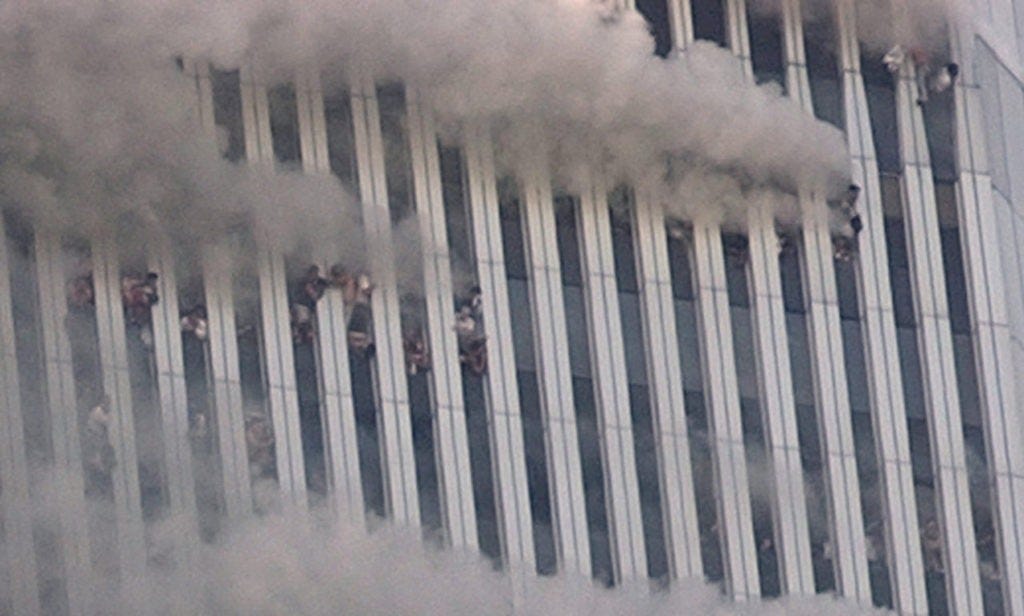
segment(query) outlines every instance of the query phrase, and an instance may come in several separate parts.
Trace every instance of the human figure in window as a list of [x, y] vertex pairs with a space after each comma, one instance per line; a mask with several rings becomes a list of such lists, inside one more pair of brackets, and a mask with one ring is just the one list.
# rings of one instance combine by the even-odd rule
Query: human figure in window
[[323, 296], [329, 284], [327, 280], [320, 275], [320, 268], [316, 265], [310, 265], [293, 290], [290, 312], [293, 340], [295, 344], [307, 344], [312, 342], [315, 334], [314, 323], [314, 317], [317, 303]]
[[487, 350], [486, 343], [487, 337], [483, 330], [482, 299], [482, 292], [479, 286], [473, 286], [457, 311], [455, 329], [457, 336], [461, 362], [472, 372], [478, 376], [485, 373], [487, 366]]
[[129, 274], [121, 278], [121, 287], [122, 301], [127, 319], [128, 325], [139, 329], [139, 337], [146, 349], [153, 348], [153, 339], [150, 327], [152, 306], [158, 302], [157, 283], [158, 275], [152, 271], [143, 276], [136, 274]]
[[425, 342], [423, 338], [422, 328], [418, 327], [410, 327], [405, 329], [403, 336], [403, 347], [407, 369], [409, 374], [414, 376], [422, 372], [430, 370], [431, 366], [430, 356]]
[[183, 314], [180, 323], [182, 333], [190, 334], [197, 340], [201, 342], [207, 340], [209, 334], [208, 329], [207, 310], [203, 304], [197, 304], [188, 311]]

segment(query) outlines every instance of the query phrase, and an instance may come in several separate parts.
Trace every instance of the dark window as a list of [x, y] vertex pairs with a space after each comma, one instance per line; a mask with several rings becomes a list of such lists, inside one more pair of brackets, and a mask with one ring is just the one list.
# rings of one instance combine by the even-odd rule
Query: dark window
[[712, 41], [723, 47], [729, 46], [726, 35], [726, 13], [723, 0], [692, 0], [691, 5], [693, 29], [695, 39]]
[[380, 120], [385, 160], [388, 201], [392, 223], [397, 223], [415, 211], [415, 206], [411, 160], [405, 103], [405, 89], [399, 84], [388, 84], [378, 87], [377, 92], [380, 114]]
[[357, 194], [359, 193], [358, 178], [358, 166], [355, 150], [355, 140], [351, 103], [348, 91], [338, 95], [325, 98], [324, 102], [328, 152], [331, 171], [339, 178], [345, 187]]
[[221, 142], [221, 152], [229, 161], [236, 162], [246, 157], [246, 151], [242, 118], [240, 84], [240, 74], [238, 70], [230, 71], [221, 71], [211, 68], [211, 75], [214, 109], [214, 120], [219, 132], [218, 138]]
[[645, 340], [641, 311], [632, 222], [632, 191], [621, 186], [609, 196], [609, 202], [613, 204], [609, 209], [612, 231], [613, 249], [623, 341], [625, 352], [634, 443], [635, 462], [638, 476], [647, 560], [648, 576], [654, 579], [664, 579], [668, 574], [667, 555], [663, 530], [658, 467], [645, 353]]
[[750, 40], [752, 64], [756, 81], [760, 84], [770, 82], [777, 83], [785, 92], [786, 84], [780, 16], [775, 12], [759, 7], [754, 3], [747, 3], [747, 18]]
[[293, 86], [289, 84], [275, 87], [268, 91], [271, 136], [275, 159], [283, 168], [298, 168], [302, 160], [296, 93]]
[[894, 79], [882, 63], [880, 54], [865, 52], [862, 48], [861, 55], [861, 70], [865, 85], [871, 127], [879, 168], [882, 173], [897, 174], [901, 173], [901, 163], [897, 122]]
[[815, 116], [819, 119], [830, 123], [841, 130], [845, 130], [845, 119], [842, 89], [837, 51], [838, 37], [835, 26], [834, 17], [826, 7], [822, 5], [821, 10], [827, 13], [807, 22], [804, 29], [805, 53]]
[[584, 286], [576, 214], [577, 203], [573, 198], [563, 195], [555, 198], [556, 212], [556, 229], [562, 278], [568, 337], [578, 438], [586, 501], [586, 513], [590, 540], [593, 578], [610, 585], [613, 581], [613, 565], [607, 519], [604, 484], [604, 466], [593, 378], [591, 372], [588, 321], [584, 293]]
[[645, 17], [655, 42], [655, 53], [659, 56], [664, 57], [668, 55], [672, 48], [671, 32], [667, 0], [636, 0], [636, 9]]
[[518, 186], [514, 179], [508, 178], [502, 182], [500, 208], [503, 245], [506, 257], [506, 268], [510, 314], [517, 371], [517, 376], [527, 473], [537, 570], [542, 575], [554, 574], [557, 568], [555, 542], [552, 521], [547, 466], [547, 451], [534, 347], [531, 302], [532, 295], [529, 283]]

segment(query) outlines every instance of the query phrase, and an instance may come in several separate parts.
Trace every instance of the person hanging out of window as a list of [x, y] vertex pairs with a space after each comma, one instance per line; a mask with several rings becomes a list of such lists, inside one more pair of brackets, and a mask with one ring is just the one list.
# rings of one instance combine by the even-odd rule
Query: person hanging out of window
[[479, 286], [474, 286], [469, 291], [469, 295], [462, 303], [456, 313], [455, 331], [457, 335], [460, 357], [460, 361], [478, 376], [485, 373], [487, 366], [487, 350], [486, 343], [487, 337], [483, 329], [482, 300], [482, 292]]
[[101, 495], [109, 492], [112, 471], [116, 465], [116, 458], [115, 451], [109, 440], [109, 425], [111, 418], [108, 399], [104, 398], [93, 407], [88, 414], [82, 440], [82, 452], [86, 476], [86, 489], [87, 495]]
[[273, 475], [275, 466], [274, 437], [272, 427], [266, 416], [258, 413], [247, 414], [245, 421], [245, 433], [250, 469], [250, 473], [253, 478], [267, 478]]
[[941, 530], [937, 521], [934, 517], [930, 517], [921, 530], [922, 545], [926, 570], [930, 572], [942, 572], [944, 569], [942, 561], [942, 541]]
[[723, 242], [726, 258], [730, 264], [738, 268], [744, 268], [749, 258], [749, 242], [748, 238], [742, 235], [730, 233], [723, 235]]
[[143, 276], [135, 274], [129, 274], [122, 277], [121, 282], [121, 288], [122, 302], [129, 326], [139, 327], [139, 336], [146, 348], [153, 348], [153, 339], [150, 327], [152, 306], [159, 301], [157, 286], [158, 275], [152, 271]]
[[832, 207], [833, 221], [833, 233], [832, 237], [834, 254], [835, 259], [841, 261], [849, 261], [855, 258], [858, 251], [857, 239], [863, 228], [863, 222], [856, 210], [856, 205], [861, 189], [857, 184], [849, 184], [845, 195], [836, 206]]
[[290, 309], [290, 317], [294, 344], [311, 344], [315, 336], [314, 317], [317, 303], [323, 296], [329, 285], [329, 281], [321, 276], [319, 267], [315, 265], [310, 265], [292, 293], [292, 299]]
[[95, 295], [93, 278], [91, 264], [87, 259], [82, 259], [76, 265], [74, 274], [67, 284], [67, 298], [70, 307], [77, 310], [83, 310], [95, 304]]
[[197, 304], [182, 315], [180, 323], [182, 333], [190, 334], [198, 340], [202, 342], [207, 340], [209, 333], [208, 328], [207, 311], [204, 304]]
[[423, 336], [422, 328], [417, 326], [404, 328], [403, 337], [403, 346], [408, 373], [414, 376], [421, 372], [430, 370], [431, 366], [430, 356], [425, 342]]

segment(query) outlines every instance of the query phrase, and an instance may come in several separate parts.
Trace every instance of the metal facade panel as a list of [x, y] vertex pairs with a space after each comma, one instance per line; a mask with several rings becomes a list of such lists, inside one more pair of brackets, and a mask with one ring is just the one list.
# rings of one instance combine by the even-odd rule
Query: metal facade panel
[[402, 344], [398, 293], [395, 268], [381, 126], [375, 85], [372, 79], [364, 76], [352, 88], [353, 117], [364, 223], [368, 239], [369, 256], [375, 287], [371, 300], [374, 333], [378, 426], [384, 475], [386, 507], [397, 523], [419, 526], [419, 512], [410, 410]]
[[61, 241], [57, 235], [46, 231], [38, 231], [35, 238], [34, 251], [39, 299], [40, 325], [51, 440], [54, 455], [53, 462], [55, 476], [61, 487], [63, 498], [58, 514], [65, 589], [69, 612], [72, 616], [85, 613], [92, 592], [88, 524], [84, 494], [85, 490], [75, 385], [70, 342], [65, 324], [67, 316], [66, 287]]
[[651, 388], [652, 417], [658, 450], [659, 481], [670, 571], [675, 578], [703, 576], [693, 473], [691, 463], [683, 389], [683, 380], [677, 341], [675, 314], [664, 212], [664, 206], [643, 191], [638, 191], [635, 217], [636, 229], [637, 263], [648, 370]]
[[628, 581], [646, 578], [646, 557], [628, 386], [627, 370], [625, 362], [606, 186], [597, 177], [590, 177], [581, 196], [579, 208], [579, 232], [590, 337], [591, 360], [605, 477], [605, 496], [615, 581]]
[[[1002, 581], [1002, 595], [1006, 612], [1012, 614], [1024, 614], [1024, 457], [1020, 445], [1023, 433], [1020, 412], [1014, 412], [1017, 385], [1012, 377], [1011, 334], [1007, 311], [1002, 298], [1006, 297], [1002, 265], [998, 252], [1001, 243], [996, 220], [991, 181], [983, 154], [985, 150], [981, 101], [974, 75], [966, 71], [955, 85], [956, 141], [959, 173], [957, 198], [971, 321], [990, 481], [993, 488], [993, 517], [997, 532], [997, 549]], [[954, 39], [954, 53], [961, 65], [969, 69], [973, 64], [973, 38], [960, 32]]]
[[117, 549], [122, 580], [145, 567], [146, 557], [135, 439], [132, 395], [127, 354], [126, 334], [121, 291], [118, 249], [113, 237], [100, 237], [93, 243], [92, 258], [95, 293], [95, 309], [105, 411], [111, 416], [107, 425], [109, 441], [114, 450], [116, 463], [111, 473], [112, 478], [117, 536]]
[[724, 259], [720, 228], [715, 224], [699, 223], [694, 226], [694, 270], [702, 357], [706, 358], [703, 365], [708, 407], [709, 439], [712, 445], [712, 459], [718, 495], [718, 526], [723, 549], [727, 594], [738, 601], [747, 601], [761, 596], [753, 531], [750, 499], [728, 298]]
[[779, 265], [778, 242], [772, 212], [765, 207], [754, 206], [750, 211], [748, 218], [750, 256], [751, 312], [754, 328], [762, 421], [773, 482], [772, 505], [783, 592], [798, 595], [814, 595], [815, 588], [796, 412]]
[[[867, 564], [864, 526], [850, 403], [849, 397], [830, 231], [828, 224], [813, 214], [805, 217], [804, 236], [804, 262], [808, 311], [808, 324], [820, 442], [825, 464], [836, 582], [839, 593], [866, 605], [871, 604], [871, 590]], [[808, 208], [822, 208], [819, 201], [805, 204]]]
[[560, 569], [591, 577], [591, 563], [584, 488], [571, 375], [568, 336], [550, 175], [539, 165], [537, 171], [524, 181], [524, 206], [525, 232], [530, 271], [529, 276], [538, 373], [546, 440], [545, 444], [550, 488], [553, 505], [553, 517]]
[[[329, 500], [336, 517], [359, 526], [366, 522], [358, 453], [357, 429], [348, 354], [346, 311], [341, 290], [329, 287], [318, 304], [316, 312], [317, 358], [321, 404], [320, 408]], [[331, 174], [322, 89], [317, 73], [302, 74], [296, 84], [297, 106], [303, 169], [309, 173]], [[314, 260], [324, 272], [332, 266], [339, 247], [329, 241], [314, 250]]]
[[488, 371], [486, 377], [493, 473], [502, 551], [506, 565], [532, 572], [535, 566], [535, 559], [519, 399], [516, 387], [516, 376], [497, 191], [492, 146], [488, 130], [478, 127], [469, 128], [465, 152], [470, 204], [471, 233], [477, 261], [477, 273], [483, 297], [483, 317], [489, 341]]
[[895, 609], [905, 613], [926, 614], [928, 609], [912, 470], [892, 300], [878, 170], [866, 96], [860, 68], [855, 8], [853, 0], [843, 0], [837, 4], [840, 60], [842, 69], [846, 131], [851, 152], [852, 180], [863, 187], [858, 207], [865, 225], [859, 239], [858, 295], [860, 299], [873, 428], [886, 519], [886, 547]]
[[151, 318], [156, 371], [156, 381], [159, 397], [160, 422], [163, 445], [163, 473], [168, 504], [168, 515], [179, 521], [176, 526], [179, 530], [179, 565], [189, 562], [198, 537], [198, 524], [189, 427], [188, 411], [176, 276], [169, 244], [162, 241], [157, 243], [149, 258], [149, 270], [158, 274], [157, 289], [159, 300], [151, 309]]
[[466, 419], [458, 345], [455, 333], [455, 317], [451, 299], [457, 295], [452, 280], [452, 266], [446, 225], [437, 137], [432, 114], [419, 101], [417, 93], [410, 89], [407, 93], [407, 107], [411, 153], [421, 242], [427, 324], [428, 348], [430, 352], [434, 399], [434, 436], [436, 463], [439, 471], [442, 516], [447, 539], [454, 548], [477, 549], [478, 541]]
[[897, 119], [903, 167], [904, 212], [912, 282], [914, 288], [915, 312], [920, 349], [932, 459], [943, 539], [947, 594], [950, 609], [956, 613], [982, 613], [982, 599], [970, 501], [959, 398], [958, 394], [935, 195], [922, 111], [916, 103], [917, 89], [912, 68], [908, 66], [900, 75], [896, 89]]
[[33, 523], [23, 425], [18, 362], [17, 360], [11, 283], [6, 232], [2, 212], [0, 212], [0, 264], [0, 474], [4, 486], [0, 494], [0, 515], [3, 522], [0, 532], [0, 555], [4, 560], [3, 573], [0, 577], [0, 610], [9, 610], [13, 614], [36, 614], [39, 610], [39, 597], [36, 575], [36, 562], [32, 531]]
[[223, 494], [224, 513], [229, 521], [238, 519], [252, 512], [253, 505], [249, 464], [245, 434], [245, 423], [232, 282], [232, 259], [226, 246], [209, 246], [204, 248], [202, 261], [204, 293], [208, 315], [209, 343], [208, 359], [216, 426], [217, 444]]
[[[283, 506], [302, 508], [307, 506], [304, 460], [302, 451], [295, 370], [291, 336], [288, 290], [282, 253], [269, 236], [257, 236], [256, 258], [259, 290], [261, 325], [261, 355], [263, 363], [268, 409], [273, 428], [278, 485]], [[249, 163], [263, 168], [268, 173], [274, 162], [267, 91], [266, 87], [250, 67], [243, 71], [240, 86], [246, 149]]]

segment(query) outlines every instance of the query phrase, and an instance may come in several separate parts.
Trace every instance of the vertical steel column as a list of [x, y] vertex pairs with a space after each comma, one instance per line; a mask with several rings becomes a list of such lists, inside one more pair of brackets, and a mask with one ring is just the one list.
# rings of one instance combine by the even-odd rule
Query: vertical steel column
[[59, 533], [68, 610], [72, 616], [84, 614], [90, 601], [92, 576], [89, 548], [88, 521], [84, 497], [84, 482], [74, 375], [70, 343], [66, 327], [67, 307], [63, 253], [59, 236], [50, 231], [38, 230], [35, 239], [35, 255], [46, 389], [50, 423], [50, 434], [54, 455], [54, 477], [60, 487], [61, 505], [58, 509]]
[[682, 370], [677, 345], [675, 310], [663, 204], [656, 201], [645, 190], [636, 190], [635, 235], [638, 279], [651, 399], [652, 419], [656, 441], [663, 525], [665, 530], [670, 573], [675, 578], [703, 576], [697, 514], [684, 399]]
[[170, 516], [178, 521], [179, 555], [179, 566], [187, 566], [192, 550], [198, 541], [198, 522], [189, 435], [188, 411], [176, 276], [170, 246], [165, 239], [156, 245], [149, 258], [149, 269], [159, 275], [157, 280], [159, 301], [152, 307], [152, 326], [159, 398], [164, 457], [163, 472], [165, 477]]
[[0, 554], [5, 561], [0, 600], [1, 609], [9, 609], [11, 614], [34, 614], [39, 612], [39, 597], [36, 576], [36, 561], [32, 530], [33, 524], [20, 393], [19, 368], [16, 351], [11, 282], [7, 246], [8, 242], [2, 212], [0, 212], [0, 310], [0, 474], [3, 484], [0, 494], [0, 513], [3, 523], [0, 533]]
[[[802, 251], [806, 300], [808, 304], [807, 319], [821, 449], [824, 458], [836, 587], [840, 595], [852, 598], [864, 604], [871, 604], [871, 593], [853, 435], [853, 429], [848, 390], [830, 229], [822, 200], [802, 196], [804, 246]], [[783, 43], [790, 96], [810, 115], [814, 115], [806, 63], [799, 0], [784, 0], [783, 5]]]
[[777, 236], [775, 230], [773, 205], [767, 197], [763, 202], [752, 203], [748, 216], [750, 263], [751, 311], [756, 347], [758, 386], [763, 406], [761, 410], [765, 441], [774, 487], [771, 498], [782, 588], [784, 593], [796, 595], [813, 595], [815, 590], [802, 465], [801, 461], [785, 311], [781, 289]]
[[672, 45], [672, 49], [677, 53], [683, 50], [694, 41], [692, 22], [690, 18], [691, 10], [690, 0], [666, 0], [667, 4], [669, 23]]
[[718, 224], [698, 223], [694, 227], [694, 272], [697, 300], [697, 309], [708, 409], [709, 438], [718, 496], [718, 530], [723, 548], [727, 594], [740, 602], [760, 597], [760, 586], [754, 540], [742, 424], [721, 232]]
[[248, 457], [245, 436], [245, 424], [232, 285], [232, 251], [226, 246], [211, 245], [204, 248], [202, 265], [205, 298], [208, 315], [209, 343], [209, 366], [216, 419], [216, 430], [224, 503], [224, 513], [228, 520], [235, 520], [251, 513], [253, 505]]
[[731, 51], [740, 61], [742, 72], [749, 82], [753, 82], [753, 70], [746, 11], [746, 0], [724, 0], [726, 12], [726, 30], [728, 43]]
[[423, 258], [424, 294], [427, 316], [427, 340], [431, 356], [435, 415], [433, 423], [435, 454], [439, 472], [442, 517], [447, 539], [454, 547], [475, 550], [478, 543], [465, 408], [463, 400], [461, 370], [456, 338], [453, 333], [455, 322], [452, 300], [455, 296], [451, 273], [451, 260], [447, 233], [436, 130], [431, 112], [422, 104], [416, 91], [407, 88], [406, 103], [416, 205]]
[[590, 331], [593, 377], [605, 480], [605, 495], [614, 579], [626, 582], [645, 579], [647, 575], [646, 551], [636, 463], [625, 353], [621, 326], [607, 190], [601, 179], [591, 176], [586, 179], [579, 205], [579, 232], [586, 302]]
[[[253, 503], [245, 431], [245, 425], [233, 297], [232, 270], [232, 256], [228, 246], [209, 245], [202, 248], [202, 261], [204, 294], [208, 316], [209, 341], [208, 362], [216, 420], [216, 427], [225, 516], [231, 521], [251, 513]], [[216, 126], [214, 120], [214, 101], [209, 67], [205, 62], [186, 63], [186, 67], [193, 67], [196, 81], [198, 116], [203, 130], [213, 145], [216, 140]]]
[[1015, 413], [1016, 386], [1013, 375], [1009, 328], [998, 231], [994, 213], [991, 179], [988, 171], [982, 110], [977, 79], [973, 71], [974, 37], [970, 32], [954, 31], [953, 48], [962, 72], [955, 85], [955, 101], [958, 181], [958, 207], [965, 271], [969, 286], [970, 313], [990, 479], [993, 488], [994, 511], [1004, 607], [1008, 614], [1024, 614], [1024, 450], [1021, 446], [1024, 430], [1019, 409]]
[[[277, 477], [280, 493], [287, 507], [305, 508], [307, 504], [304, 462], [301, 440], [297, 391], [291, 335], [288, 287], [282, 253], [267, 234], [255, 238], [257, 245], [257, 266], [261, 312], [262, 358], [267, 380], [268, 408], [272, 422], [275, 442]], [[251, 66], [242, 70], [240, 83], [246, 150], [250, 163], [269, 173], [274, 163], [267, 91], [267, 84], [263, 83]]]
[[823, 454], [827, 487], [836, 588], [839, 594], [867, 605], [871, 604], [871, 590], [866, 557], [866, 548], [851, 410], [848, 394], [839, 308], [830, 230], [820, 210], [809, 214], [808, 209], [821, 209], [821, 199], [804, 201], [804, 276], [808, 307], [807, 319], [821, 449]]
[[[856, 14], [853, 0], [841, 0], [836, 7], [840, 62], [842, 70], [847, 141], [851, 157], [852, 180], [863, 188], [858, 207], [865, 227], [859, 238], [858, 294], [860, 299], [874, 438], [878, 459], [886, 533], [886, 547], [895, 610], [910, 614], [926, 614], [928, 609], [913, 477], [889, 273], [879, 175], [864, 84], [860, 71], [860, 52], [856, 29]], [[802, 99], [807, 106], [810, 100], [809, 86], [805, 94], [801, 84]], [[806, 79], [797, 79], [803, 85]]]
[[141, 572], [146, 565], [146, 554], [136, 451], [132, 396], [126, 342], [126, 333], [121, 292], [118, 247], [114, 238], [108, 235], [99, 238], [93, 243], [92, 256], [95, 296], [96, 319], [103, 387], [105, 398], [104, 408], [109, 415], [108, 438], [115, 452], [116, 464], [111, 472], [113, 487], [120, 577], [122, 581]]
[[471, 236], [477, 260], [478, 276], [484, 301], [482, 306], [485, 329], [488, 336], [488, 368], [486, 377], [493, 476], [495, 484], [496, 506], [503, 557], [517, 579], [517, 572], [534, 572], [535, 561], [520, 405], [516, 383], [516, 374], [497, 189], [497, 181], [489, 132], [482, 127], [470, 127], [465, 149], [470, 209]]
[[549, 483], [552, 494], [552, 512], [560, 569], [576, 573], [588, 578], [592, 574], [584, 489], [570, 367], [568, 337], [551, 181], [546, 160], [541, 159], [528, 177], [524, 178], [523, 193], [526, 244], [530, 270], [529, 276], [537, 365], [545, 430]]
[[371, 301], [376, 358], [378, 402], [377, 407], [386, 507], [397, 522], [411, 526], [419, 526], [419, 512], [411, 418], [402, 344], [399, 304], [388, 199], [383, 141], [375, 84], [370, 76], [358, 77], [352, 88], [352, 105], [359, 179], [364, 221], [375, 286]]
[[[321, 407], [326, 466], [331, 503], [339, 518], [355, 524], [365, 524], [365, 513], [359, 464], [354, 402], [349, 369], [346, 314], [341, 290], [330, 288], [325, 293], [316, 310], [318, 360], [322, 398]], [[331, 174], [322, 89], [319, 76], [315, 71], [306, 71], [296, 81], [297, 107], [301, 141], [303, 169], [309, 173]], [[333, 241], [316, 248], [315, 260], [325, 272], [333, 263], [339, 248]]]
[[813, 112], [813, 104], [807, 67], [802, 18], [801, 0], [782, 0], [780, 4], [780, 14], [783, 54], [783, 60], [785, 66], [786, 91], [788, 96], [806, 110]]
[[943, 536], [946, 581], [950, 610], [957, 614], [982, 613], [982, 597], [970, 502], [960, 406], [953, 353], [952, 336], [935, 196], [922, 110], [916, 103], [917, 91], [913, 68], [907, 64], [900, 72], [896, 90], [897, 122], [903, 170], [904, 211], [920, 351], [933, 467]]

